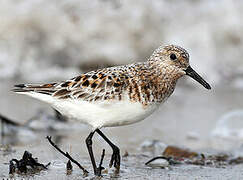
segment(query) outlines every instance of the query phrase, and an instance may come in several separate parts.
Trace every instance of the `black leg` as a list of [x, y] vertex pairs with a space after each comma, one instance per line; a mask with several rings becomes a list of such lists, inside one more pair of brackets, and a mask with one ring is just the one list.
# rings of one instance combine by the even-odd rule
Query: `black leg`
[[92, 131], [86, 139], [86, 143], [87, 147], [91, 160], [94, 172], [95, 175], [100, 176], [101, 176], [101, 170], [100, 172], [99, 168], [97, 168], [93, 152], [92, 147], [92, 138], [95, 132], [95, 130], [93, 133]]
[[120, 167], [120, 149], [109, 140], [98, 128], [96, 131], [109, 145], [110, 145], [113, 151], [112, 158], [111, 156], [110, 165], [109, 163], [110, 169], [113, 165], [114, 163], [114, 167], [116, 168], [117, 173], [119, 173]]

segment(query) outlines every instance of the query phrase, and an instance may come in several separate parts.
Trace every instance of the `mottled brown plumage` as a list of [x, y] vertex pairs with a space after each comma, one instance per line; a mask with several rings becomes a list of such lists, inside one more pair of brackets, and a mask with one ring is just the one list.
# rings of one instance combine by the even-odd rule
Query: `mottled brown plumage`
[[[89, 72], [60, 83], [55, 83], [40, 85], [25, 85], [20, 89], [28, 91], [33, 91], [39, 93], [43, 93], [61, 99], [78, 99], [91, 102], [99, 101], [122, 100], [127, 98], [131, 101], [136, 102], [141, 102], [144, 106], [156, 102], [160, 103], [173, 92], [176, 82], [185, 72], [181, 70], [182, 66], [185, 70], [189, 62], [189, 54], [182, 47], [171, 45], [158, 48], [152, 55], [147, 62], [107, 68]], [[177, 61], [172, 61], [169, 57], [172, 52], [177, 56]]]

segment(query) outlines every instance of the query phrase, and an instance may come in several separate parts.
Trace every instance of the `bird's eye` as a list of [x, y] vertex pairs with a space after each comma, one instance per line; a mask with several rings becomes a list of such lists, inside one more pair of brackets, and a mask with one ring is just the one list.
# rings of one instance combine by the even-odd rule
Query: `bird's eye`
[[173, 52], [170, 56], [170, 59], [174, 61], [175, 59], [176, 61], [177, 57]]

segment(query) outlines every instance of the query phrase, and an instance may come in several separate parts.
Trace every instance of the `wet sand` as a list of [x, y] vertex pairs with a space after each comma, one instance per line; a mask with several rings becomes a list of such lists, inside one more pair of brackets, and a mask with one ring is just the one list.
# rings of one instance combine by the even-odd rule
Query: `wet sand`
[[[186, 165], [174, 166], [170, 169], [153, 169], [144, 165], [144, 163], [160, 152], [144, 151], [140, 145], [146, 140], [158, 140], [166, 144], [180, 146], [189, 148], [198, 152], [224, 152], [232, 153], [242, 145], [240, 139], [231, 140], [215, 138], [211, 136], [211, 132], [215, 127], [217, 122], [223, 114], [236, 109], [243, 109], [242, 90], [237, 90], [219, 87], [214, 87], [212, 91], [207, 91], [193, 83], [191, 87], [182, 87], [180, 83], [176, 90], [174, 95], [156, 112], [144, 121], [133, 125], [117, 128], [103, 129], [103, 132], [116, 144], [121, 148], [121, 155], [128, 151], [130, 156], [122, 158], [121, 171], [119, 179], [222, 179], [243, 179], [243, 174], [242, 169], [243, 165], [228, 166], [224, 168], [205, 167], [190, 165]], [[38, 157], [40, 163], [45, 163], [51, 162], [49, 169], [38, 174], [25, 177], [26, 176], [15, 175], [16, 178], [43, 179], [82, 179], [82, 171], [75, 166], [72, 175], [66, 176], [66, 165], [67, 159], [50, 146], [45, 138], [48, 135], [52, 135], [55, 142], [65, 151], [69, 151], [73, 156], [77, 160], [91, 172], [87, 179], [93, 177], [91, 166], [84, 141], [90, 130], [89, 128], [76, 122], [72, 123], [62, 123], [55, 127], [55, 131], [45, 128], [37, 130], [29, 130], [23, 129], [14, 133], [10, 133], [1, 139], [1, 144], [10, 146], [13, 151], [5, 155], [4, 151], [0, 150], [0, 177], [5, 179], [9, 177], [8, 172], [8, 162], [13, 158], [20, 159], [26, 149], [32, 153], [34, 157]], [[53, 110], [47, 105], [31, 98], [24, 96], [14, 94], [8, 91], [14, 83], [3, 83], [0, 89], [0, 94], [1, 98], [0, 105], [1, 108], [0, 113], [22, 124], [37, 114], [41, 108], [47, 114], [53, 114]], [[104, 167], [108, 167], [111, 151], [101, 138], [95, 136], [94, 141], [94, 146], [97, 162], [100, 158], [102, 149], [106, 148], [106, 154], [104, 162]], [[109, 179], [114, 175], [109, 169], [109, 174], [104, 174], [104, 178]], [[189, 134], [196, 134], [195, 137], [189, 137]]]

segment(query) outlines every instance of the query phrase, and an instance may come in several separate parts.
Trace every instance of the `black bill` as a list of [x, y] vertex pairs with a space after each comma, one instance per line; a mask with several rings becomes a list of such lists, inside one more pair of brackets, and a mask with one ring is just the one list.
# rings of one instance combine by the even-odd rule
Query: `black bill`
[[187, 76], [188, 75], [189, 76], [198, 82], [202, 85], [207, 89], [211, 89], [211, 87], [202, 77], [189, 66], [188, 67], [185, 71]]

